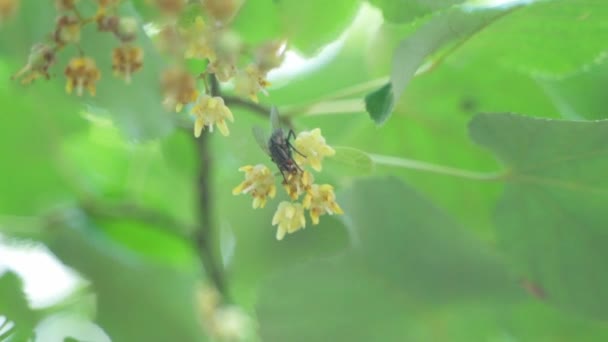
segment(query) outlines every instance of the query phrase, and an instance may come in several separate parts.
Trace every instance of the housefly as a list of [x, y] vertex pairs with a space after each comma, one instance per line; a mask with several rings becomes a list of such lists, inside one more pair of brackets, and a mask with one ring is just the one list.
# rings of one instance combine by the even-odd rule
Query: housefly
[[272, 128], [272, 132], [269, 138], [268, 137], [264, 130], [257, 126], [253, 126], [253, 133], [257, 142], [264, 151], [270, 156], [272, 160], [277, 166], [282, 175], [285, 183], [286, 181], [286, 174], [296, 174], [303, 171], [302, 170], [292, 157], [292, 150], [304, 157], [304, 155], [295, 149], [291, 142], [291, 139], [295, 138], [295, 133], [291, 128], [286, 137], [280, 125], [278, 113], [275, 107], [272, 107], [270, 115]]

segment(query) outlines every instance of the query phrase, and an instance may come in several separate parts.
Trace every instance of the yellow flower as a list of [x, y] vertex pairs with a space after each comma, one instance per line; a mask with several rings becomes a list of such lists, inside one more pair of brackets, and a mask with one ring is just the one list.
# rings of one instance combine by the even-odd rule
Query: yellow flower
[[245, 70], [240, 70], [237, 74], [235, 78], [235, 91], [238, 95], [249, 97], [251, 101], [258, 103], [257, 93], [261, 91], [267, 96], [267, 92], [265, 88], [271, 84], [265, 79], [265, 74], [260, 71], [258, 67], [252, 64], [248, 66]]
[[277, 210], [273, 217], [272, 225], [278, 225], [278, 228], [276, 236], [277, 240], [282, 240], [287, 233], [291, 234], [305, 227], [306, 223], [304, 215], [304, 207], [299, 203], [294, 203], [283, 201], [279, 205]]
[[163, 72], [161, 76], [161, 86], [164, 97], [163, 103], [167, 110], [175, 110], [176, 112], [180, 112], [184, 105], [195, 101], [198, 96], [198, 92], [196, 88], [196, 80], [192, 75], [182, 68], [178, 67], [174, 67]]
[[312, 174], [307, 171], [302, 171], [304, 172], [289, 173], [283, 185], [287, 193], [292, 200], [297, 200], [301, 194], [309, 190], [314, 180]]
[[211, 133], [213, 130], [213, 124], [217, 125], [222, 135], [226, 136], [229, 135], [229, 131], [225, 121], [226, 119], [232, 122], [234, 121], [232, 113], [228, 107], [224, 103], [223, 99], [220, 97], [213, 97], [205, 94], [200, 96], [197, 102], [193, 107], [191, 111], [196, 117], [195, 121], [194, 132], [195, 137], [199, 137], [205, 125], [208, 126]]
[[124, 45], [113, 50], [112, 61], [112, 66], [115, 75], [124, 79], [128, 83], [130, 83], [132, 74], [140, 69], [143, 65], [143, 50], [139, 47]]
[[327, 184], [321, 185], [314, 184], [304, 198], [303, 203], [303, 207], [310, 210], [310, 216], [314, 225], [318, 224], [320, 215], [327, 214], [333, 215], [334, 214], [343, 214], [342, 210], [335, 200], [335, 194], [332, 186]]
[[268, 197], [273, 198], [276, 196], [276, 187], [274, 181], [274, 176], [269, 168], [262, 164], [254, 166], [249, 165], [239, 168], [239, 171], [245, 172], [245, 180], [232, 190], [233, 195], [237, 195], [241, 193], [246, 194], [250, 193], [254, 199], [253, 202], [253, 208], [264, 208]]
[[20, 70], [10, 78], [14, 79], [21, 78], [21, 84], [28, 84], [42, 76], [49, 80], [50, 76], [48, 70], [55, 62], [56, 59], [55, 50], [47, 44], [34, 44], [31, 49], [27, 64]]
[[188, 45], [185, 52], [185, 58], [208, 59], [213, 62], [216, 58], [215, 52], [213, 46], [213, 31], [208, 28], [201, 17], [196, 17], [194, 24], [186, 33], [188, 41]]
[[306, 131], [299, 133], [294, 142], [295, 149], [304, 155], [303, 156], [298, 153], [294, 153], [294, 160], [300, 165], [304, 165], [309, 164], [315, 171], [321, 171], [322, 168], [321, 163], [324, 157], [335, 155], [335, 150], [326, 144], [325, 138], [321, 134], [321, 130], [317, 128], [310, 131]]
[[66, 88], [66, 93], [71, 94], [73, 89], [76, 88], [77, 95], [81, 96], [85, 87], [91, 95], [95, 95], [96, 91], [95, 83], [100, 79], [101, 73], [97, 67], [94, 59], [87, 57], [79, 57], [71, 59], [64, 72], [67, 79]]

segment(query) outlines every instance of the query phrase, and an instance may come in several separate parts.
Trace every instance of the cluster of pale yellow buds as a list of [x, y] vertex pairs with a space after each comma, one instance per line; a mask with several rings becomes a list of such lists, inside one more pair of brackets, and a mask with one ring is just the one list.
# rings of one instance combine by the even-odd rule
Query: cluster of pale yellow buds
[[[249, 52], [239, 35], [230, 28], [230, 23], [242, 5], [243, 0], [200, 0], [201, 9], [205, 14], [205, 20], [200, 15], [191, 21], [175, 20], [186, 8], [187, 0], [150, 0], [167, 19], [155, 36], [155, 40], [160, 51], [171, 55], [173, 60], [203, 60], [207, 66], [197, 74], [190, 77], [183, 75], [180, 82], [167, 81], [166, 75], [170, 75], [170, 71], [164, 72], [161, 81], [163, 93], [163, 103], [168, 109], [180, 111], [186, 105], [195, 119], [195, 136], [199, 136], [206, 125], [211, 132], [215, 124], [223, 135], [230, 133], [225, 121], [233, 121], [232, 114], [218, 94], [212, 93], [212, 88], [207, 81], [207, 76], [212, 75], [219, 83], [233, 82], [234, 90], [237, 95], [249, 98], [252, 102], [258, 102], [259, 92], [266, 94], [269, 83], [266, 78], [269, 71], [280, 66], [284, 58], [286, 43], [282, 40], [268, 42]], [[238, 65], [246, 53], [250, 53], [251, 62], [243, 66]], [[205, 93], [196, 89], [197, 80], [201, 80], [205, 88]], [[197, 6], [194, 2], [188, 6]], [[196, 93], [200, 98], [194, 97]]]
[[51, 35], [51, 42], [33, 45], [26, 65], [14, 75], [13, 79], [20, 78], [23, 84], [28, 84], [40, 77], [50, 78], [49, 69], [54, 63], [56, 59], [56, 54], [69, 44], [76, 44], [80, 51], [80, 55], [71, 59], [65, 69], [64, 74], [67, 80], [66, 85], [66, 91], [69, 95], [75, 89], [77, 94], [81, 96], [85, 88], [91, 96], [96, 94], [96, 83], [101, 77], [101, 73], [93, 57], [84, 55], [84, 53], [77, 44], [81, 41], [81, 33], [84, 26], [93, 23], [97, 23], [97, 31], [102, 32], [111, 32], [123, 44], [112, 51], [112, 67], [116, 76], [120, 77], [130, 82], [132, 74], [143, 67], [143, 50], [139, 47], [130, 44], [137, 37], [138, 23], [134, 18], [126, 17], [120, 17], [114, 14], [117, 6], [121, 0], [96, 0], [98, 6], [97, 13], [91, 17], [84, 19], [77, 8], [78, 0], [55, 0], [55, 7], [60, 14], [57, 18], [55, 26]]
[[[308, 210], [313, 224], [318, 224], [321, 215], [343, 214], [341, 207], [337, 204], [333, 186], [326, 184], [314, 184], [314, 176], [303, 167], [308, 166], [317, 171], [321, 171], [321, 164], [324, 158], [332, 156], [336, 153], [326, 142], [319, 128], [299, 133], [294, 142], [296, 153], [294, 155], [304, 154], [296, 160], [298, 166], [303, 169], [292, 173], [287, 172], [282, 184], [291, 201], [281, 201], [272, 219], [272, 225], [278, 226], [276, 238], [281, 241], [286, 234], [293, 233], [306, 227], [305, 211]], [[233, 195], [248, 194], [253, 197], [253, 208], [264, 208], [268, 198], [274, 198], [276, 194], [275, 177], [268, 167], [262, 164], [254, 166], [247, 165], [238, 170], [245, 172], [245, 180], [233, 189]], [[296, 202], [303, 196], [302, 203]]]

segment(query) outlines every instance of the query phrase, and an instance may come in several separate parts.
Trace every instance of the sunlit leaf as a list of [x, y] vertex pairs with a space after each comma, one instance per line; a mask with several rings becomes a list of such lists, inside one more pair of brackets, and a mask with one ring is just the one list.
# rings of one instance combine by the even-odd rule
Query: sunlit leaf
[[[394, 53], [390, 82], [379, 90], [366, 97], [366, 108], [376, 123], [381, 123], [387, 120], [395, 105], [411, 80], [427, 58], [443, 48], [448, 44], [462, 40], [473, 35], [513, 9], [480, 9], [472, 11], [460, 7], [451, 9], [435, 16], [402, 41]], [[392, 95], [387, 91], [392, 90]]]

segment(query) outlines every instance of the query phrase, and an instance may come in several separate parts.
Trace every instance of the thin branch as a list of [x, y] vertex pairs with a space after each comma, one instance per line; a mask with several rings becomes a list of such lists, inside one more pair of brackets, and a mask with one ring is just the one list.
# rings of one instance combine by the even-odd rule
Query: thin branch
[[[199, 138], [195, 138], [198, 154], [199, 166], [197, 182], [198, 204], [198, 210], [200, 217], [200, 223], [194, 234], [194, 238], [198, 254], [209, 277], [215, 286], [225, 299], [229, 299], [224, 277], [222, 265], [216, 257], [216, 252], [213, 248], [214, 236], [215, 232], [213, 218], [213, 202], [211, 198], [212, 194], [212, 173], [213, 163], [212, 153], [209, 144], [210, 134], [202, 134]], [[209, 75], [211, 96], [221, 96], [219, 85], [214, 75]]]
[[508, 175], [508, 172], [496, 172], [486, 173], [466, 170], [414, 160], [396, 157], [372, 154], [368, 154], [377, 165], [381, 165], [397, 167], [414, 170], [424, 171], [432, 173], [457, 177], [467, 179], [481, 181], [498, 181], [505, 180]]
[[[240, 97], [225, 95], [221, 95], [227, 106], [231, 106], [240, 107], [260, 116], [265, 118], [269, 118], [271, 109], [269, 107], [250, 101], [244, 99]], [[279, 116], [279, 119], [282, 124], [292, 129], [293, 129], [293, 124], [290, 117], [286, 113], [282, 113], [284, 114]]]

